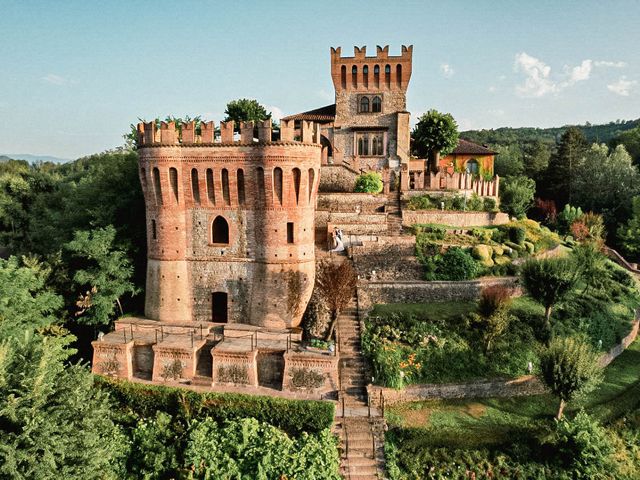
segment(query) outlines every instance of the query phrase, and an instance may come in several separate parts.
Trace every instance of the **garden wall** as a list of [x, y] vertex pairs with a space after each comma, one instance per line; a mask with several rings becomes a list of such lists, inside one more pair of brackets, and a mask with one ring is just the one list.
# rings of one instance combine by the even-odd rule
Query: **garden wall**
[[375, 304], [404, 303], [418, 303], [452, 301], [467, 301], [477, 299], [482, 289], [489, 286], [498, 285], [514, 289], [514, 295], [521, 295], [517, 277], [489, 277], [476, 280], [466, 281], [398, 281], [394, 282], [372, 281], [361, 281], [358, 286], [358, 305], [360, 314], [365, 315]]
[[356, 180], [358, 176], [357, 172], [342, 165], [322, 165], [320, 171], [320, 179], [319, 192], [354, 192]]
[[382, 212], [387, 202], [387, 197], [383, 195], [378, 195], [366, 193], [319, 193], [317, 199], [317, 210], [329, 210], [333, 212], [354, 212], [367, 213]]
[[423, 223], [433, 223], [461, 227], [488, 226], [501, 225], [509, 222], [508, 214], [500, 212], [496, 213], [490, 212], [474, 212], [438, 210], [413, 210], [403, 209], [402, 214], [402, 225], [407, 226]]

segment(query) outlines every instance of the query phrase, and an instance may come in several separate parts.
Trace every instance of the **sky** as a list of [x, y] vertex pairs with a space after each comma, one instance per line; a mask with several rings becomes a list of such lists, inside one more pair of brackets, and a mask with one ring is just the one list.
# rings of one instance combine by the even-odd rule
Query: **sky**
[[225, 103], [236, 98], [255, 98], [277, 117], [334, 103], [330, 71], [330, 47], [342, 46], [343, 55], [352, 55], [354, 45], [367, 46], [371, 55], [377, 45], [389, 45], [392, 56], [400, 53], [401, 45], [413, 45], [413, 72], [407, 96], [407, 108], [414, 118], [432, 108], [453, 114], [462, 130], [511, 126], [549, 127], [570, 124], [599, 123], [640, 118], [640, 0], [592, 1], [441, 0], [437, 2], [370, 1], [188, 1], [0, 0], [0, 114], [8, 124], [0, 132], [0, 153], [30, 153], [75, 158], [122, 145], [122, 136], [138, 118], [195, 115], [217, 122], [224, 119]]

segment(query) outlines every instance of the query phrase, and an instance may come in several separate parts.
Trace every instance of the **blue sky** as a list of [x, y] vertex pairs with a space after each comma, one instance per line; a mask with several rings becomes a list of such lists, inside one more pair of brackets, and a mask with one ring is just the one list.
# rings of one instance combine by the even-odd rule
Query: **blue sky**
[[353, 45], [366, 45], [371, 53], [377, 45], [390, 45], [391, 54], [399, 54], [401, 44], [414, 44], [413, 73], [408, 94], [408, 109], [415, 116], [431, 108], [452, 113], [462, 129], [507, 126], [555, 126], [589, 121], [593, 123], [640, 118], [640, 0], [592, 1], [447, 1], [429, 2], [377, 1], [225, 1], [73, 1], [0, 1], [0, 29], [3, 39], [0, 49], [0, 111], [7, 124], [0, 132], [0, 153], [36, 153], [73, 158], [121, 145], [121, 136], [138, 117], [197, 114], [212, 120], [221, 121], [226, 101], [242, 97], [256, 98], [275, 113], [288, 114], [333, 103], [329, 50], [331, 46], [343, 46], [343, 55], [351, 54]]

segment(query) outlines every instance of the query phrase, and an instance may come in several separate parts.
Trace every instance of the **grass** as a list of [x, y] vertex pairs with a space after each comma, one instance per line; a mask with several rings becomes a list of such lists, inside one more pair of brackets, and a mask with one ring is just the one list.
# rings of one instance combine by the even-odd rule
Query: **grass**
[[448, 302], [438, 302], [410, 304], [381, 304], [375, 305], [371, 314], [373, 315], [386, 316], [392, 314], [414, 315], [420, 319], [428, 319], [434, 322], [445, 321], [452, 317], [466, 314], [475, 310], [477, 305], [475, 301], [457, 302], [452, 301]]
[[[432, 400], [394, 405], [385, 412], [390, 425], [415, 431], [425, 445], [467, 448], [472, 448], [509, 443], [522, 436], [528, 436], [535, 432], [537, 420], [551, 419], [556, 412], [558, 401], [555, 397], [546, 394], [524, 397], [473, 399]], [[584, 398], [568, 404], [566, 412], [570, 416], [582, 407], [591, 415], [606, 423], [614, 420], [640, 405], [640, 341], [636, 341], [605, 370], [605, 378], [596, 390]]]

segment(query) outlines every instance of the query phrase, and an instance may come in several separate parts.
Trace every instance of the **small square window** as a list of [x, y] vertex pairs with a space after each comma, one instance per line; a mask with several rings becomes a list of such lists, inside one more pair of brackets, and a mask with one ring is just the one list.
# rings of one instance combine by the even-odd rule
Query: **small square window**
[[290, 244], [294, 243], [294, 223], [292, 222], [288, 222], [287, 225], [287, 243]]

